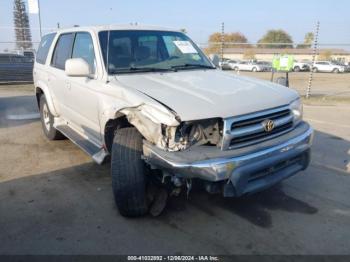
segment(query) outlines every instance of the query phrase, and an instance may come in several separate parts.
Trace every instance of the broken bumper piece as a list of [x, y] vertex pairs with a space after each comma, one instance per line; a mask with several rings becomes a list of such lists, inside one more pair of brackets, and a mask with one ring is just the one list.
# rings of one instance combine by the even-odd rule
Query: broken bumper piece
[[238, 196], [249, 193], [253, 193], [264, 189], [307, 168], [310, 160], [310, 151], [313, 135], [313, 129], [306, 123], [302, 121], [295, 129], [288, 133], [267, 141], [247, 147], [233, 150], [223, 151], [214, 146], [201, 146], [189, 148], [188, 150], [176, 152], [167, 152], [156, 147], [146, 142], [144, 144], [144, 155], [145, 161], [155, 168], [159, 168], [165, 170], [171, 174], [181, 178], [198, 178], [210, 182], [215, 182], [224, 181], [223, 186], [223, 192], [225, 196]]

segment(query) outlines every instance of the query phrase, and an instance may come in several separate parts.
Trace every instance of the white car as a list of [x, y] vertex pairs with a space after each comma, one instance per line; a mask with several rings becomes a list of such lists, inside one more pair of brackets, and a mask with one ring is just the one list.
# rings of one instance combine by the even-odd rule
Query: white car
[[256, 62], [248, 61], [242, 61], [237, 64], [234, 65], [234, 70], [237, 71], [247, 71], [256, 72], [269, 71], [270, 69], [266, 65], [257, 63]]
[[314, 63], [313, 68], [313, 72], [331, 72], [336, 73], [345, 72], [345, 66], [339, 65], [338, 65], [329, 61], [318, 61]]
[[163, 28], [134, 25], [112, 26], [82, 27], [60, 30], [43, 37], [37, 53], [34, 69], [34, 84], [44, 134], [50, 140], [68, 138], [81, 148], [99, 164], [110, 159], [111, 176], [114, 199], [121, 214], [125, 216], [139, 216], [165, 205], [168, 194], [177, 195], [184, 189], [189, 195], [193, 181], [202, 180], [203, 189], [210, 193], [220, 193], [227, 197], [237, 197], [263, 190], [307, 168], [309, 164], [313, 130], [302, 118], [302, 105], [297, 91], [270, 82], [227, 73], [217, 69], [188, 36], [181, 32]]
[[233, 70], [235, 67], [239, 62], [239, 60], [225, 59], [222, 61], [221, 60], [219, 64], [222, 70]]
[[294, 61], [293, 67], [293, 71], [297, 72], [304, 71], [309, 71], [310, 69], [310, 65], [308, 63], [304, 62], [302, 62]]

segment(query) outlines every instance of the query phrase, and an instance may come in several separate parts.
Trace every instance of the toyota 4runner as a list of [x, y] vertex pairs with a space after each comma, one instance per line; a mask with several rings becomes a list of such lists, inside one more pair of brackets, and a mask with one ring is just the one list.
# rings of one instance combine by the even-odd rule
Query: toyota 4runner
[[61, 30], [43, 37], [38, 50], [33, 74], [36, 94], [44, 134], [51, 140], [67, 137], [80, 147], [99, 164], [110, 160], [111, 166], [112, 186], [116, 204], [121, 214], [127, 216], [138, 216], [147, 213], [157, 200], [164, 199], [164, 193], [179, 194], [182, 188], [190, 192], [192, 182], [198, 181], [208, 193], [220, 193], [227, 197], [237, 197], [263, 190], [305, 169], [309, 163], [313, 130], [302, 118], [302, 105], [297, 92], [277, 84], [224, 72], [218, 69], [185, 33], [162, 28], [129, 25], [123, 26], [79, 27]]

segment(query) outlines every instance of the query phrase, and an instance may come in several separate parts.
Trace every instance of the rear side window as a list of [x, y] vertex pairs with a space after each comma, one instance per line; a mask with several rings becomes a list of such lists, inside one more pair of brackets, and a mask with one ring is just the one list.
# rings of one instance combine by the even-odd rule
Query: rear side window
[[68, 33], [70, 34], [62, 34], [59, 38], [56, 45], [52, 59], [51, 65], [59, 69], [65, 70], [65, 61], [71, 58], [72, 46], [74, 38], [74, 34], [72, 33]]
[[[41, 64], [45, 64], [49, 50], [56, 33], [52, 33], [44, 36], [43, 37], [39, 45], [39, 46], [36, 57], [36, 62]], [[33, 57], [33, 54], [32, 55]]]

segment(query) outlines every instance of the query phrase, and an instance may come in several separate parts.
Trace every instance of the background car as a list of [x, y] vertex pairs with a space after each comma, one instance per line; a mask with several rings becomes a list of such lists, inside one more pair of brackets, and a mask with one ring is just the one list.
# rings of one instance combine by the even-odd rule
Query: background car
[[270, 68], [264, 64], [259, 63], [255, 61], [242, 61], [240, 62], [234, 66], [234, 70], [239, 71], [244, 71], [259, 72], [272, 70]]
[[222, 70], [233, 70], [236, 64], [237, 65], [239, 62], [239, 60], [225, 59], [223, 59], [223, 60], [219, 62], [219, 64]]
[[255, 63], [257, 63], [257, 64], [263, 67], [263, 71], [271, 71], [272, 69], [272, 63], [267, 61], [259, 61]]
[[345, 72], [345, 66], [335, 64], [334, 62], [326, 61], [318, 61], [314, 63], [313, 68], [313, 72], [331, 72], [336, 73]]
[[294, 61], [293, 70], [293, 71], [297, 72], [302, 71], [309, 71], [310, 69], [310, 65], [306, 62], [302, 62]]

